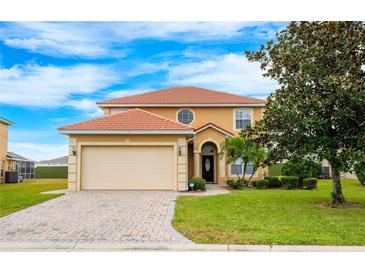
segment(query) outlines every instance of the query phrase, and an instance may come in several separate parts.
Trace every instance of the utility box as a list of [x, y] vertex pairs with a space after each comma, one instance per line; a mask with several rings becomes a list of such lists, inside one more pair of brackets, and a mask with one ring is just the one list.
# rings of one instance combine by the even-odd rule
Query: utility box
[[5, 176], [5, 183], [17, 183], [19, 182], [18, 173], [19, 172], [13, 171], [6, 171]]

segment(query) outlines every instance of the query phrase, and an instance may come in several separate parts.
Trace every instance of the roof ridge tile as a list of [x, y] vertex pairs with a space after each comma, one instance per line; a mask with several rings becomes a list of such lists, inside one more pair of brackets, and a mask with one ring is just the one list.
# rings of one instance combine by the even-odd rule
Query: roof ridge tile
[[115, 98], [97, 102], [100, 105], [104, 104], [139, 105], [150, 104], [155, 105], [162, 104], [189, 104], [193, 105], [200, 104], [216, 104], [220, 105], [229, 104], [264, 104], [266, 100], [256, 98], [243, 95], [210, 89], [190, 86], [177, 86], [139, 93], [123, 97]]

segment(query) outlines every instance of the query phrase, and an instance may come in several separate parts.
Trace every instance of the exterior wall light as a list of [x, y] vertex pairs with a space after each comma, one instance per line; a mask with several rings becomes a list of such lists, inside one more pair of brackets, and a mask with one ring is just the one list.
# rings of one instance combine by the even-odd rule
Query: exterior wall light
[[72, 155], [75, 156], [76, 156], [76, 150], [75, 146], [72, 146]]
[[189, 183], [189, 186], [192, 191], [194, 188], [194, 183]]
[[178, 147], [178, 155], [181, 156], [182, 156], [182, 151], [181, 147]]

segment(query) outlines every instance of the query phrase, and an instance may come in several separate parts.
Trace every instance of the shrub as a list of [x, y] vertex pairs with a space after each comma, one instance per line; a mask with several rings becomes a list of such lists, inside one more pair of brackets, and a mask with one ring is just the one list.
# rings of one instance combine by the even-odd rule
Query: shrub
[[306, 178], [320, 178], [322, 174], [322, 167], [321, 163], [316, 162], [305, 158], [297, 157], [295, 157], [285, 163], [284, 164], [282, 168], [282, 174], [288, 176], [296, 176], [299, 178], [299, 182], [302, 183], [303, 179]]
[[240, 189], [246, 186], [247, 185], [247, 181], [245, 180], [227, 180], [227, 183], [230, 188], [235, 189]]
[[201, 178], [194, 178], [189, 181], [189, 186], [191, 182], [192, 183], [194, 184], [193, 190], [205, 190], [206, 188], [206, 183], [205, 179]]
[[317, 187], [317, 179], [315, 178], [307, 178], [303, 179], [303, 185], [305, 189], [312, 189]]
[[257, 187], [257, 181], [251, 181], [251, 185], [254, 187]]
[[362, 161], [361, 161], [355, 164], [354, 168], [355, 170], [356, 176], [357, 176], [359, 180], [362, 185], [365, 185], [365, 160], [364, 160]]
[[264, 178], [269, 182], [268, 187], [273, 188], [277, 187], [281, 187], [282, 185], [282, 183], [279, 177], [271, 176], [266, 177]]
[[288, 189], [292, 189], [300, 187], [299, 186], [299, 178], [295, 176], [283, 176], [282, 178], [281, 176], [281, 181], [283, 185], [285, 185]]
[[230, 188], [235, 189], [239, 188], [237, 186], [237, 181], [235, 180], [227, 180], [227, 184]]
[[264, 179], [256, 181], [256, 188], [260, 189], [267, 188], [269, 185], [269, 181], [267, 179]]

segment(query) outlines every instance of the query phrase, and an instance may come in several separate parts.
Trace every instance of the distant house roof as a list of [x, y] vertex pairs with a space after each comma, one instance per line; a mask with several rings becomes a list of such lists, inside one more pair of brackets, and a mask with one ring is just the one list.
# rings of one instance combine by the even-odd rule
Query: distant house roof
[[0, 116], [0, 122], [1, 122], [7, 125], [13, 125], [14, 123], [9, 120], [5, 119], [5, 118]]
[[96, 103], [100, 106], [129, 106], [164, 105], [168, 106], [171, 105], [212, 105], [251, 105], [264, 106], [266, 101], [261, 99], [223, 92], [209, 89], [186, 86], [175, 87], [137, 94], [130, 96], [118, 98], [103, 101]]
[[7, 159], [10, 160], [26, 161], [31, 162], [35, 162], [34, 160], [28, 159], [13, 152], [7, 152]]
[[37, 166], [40, 165], [67, 165], [68, 163], [68, 156], [61, 156], [63, 157], [59, 157], [54, 159], [46, 160], [44, 160], [37, 162]]
[[140, 132], [153, 134], [166, 133], [178, 133], [185, 134], [194, 133], [194, 128], [176, 121], [172, 120], [150, 112], [136, 108], [107, 116], [60, 127], [59, 130], [63, 133], [67, 134], [87, 133], [120, 133], [131, 134]]

